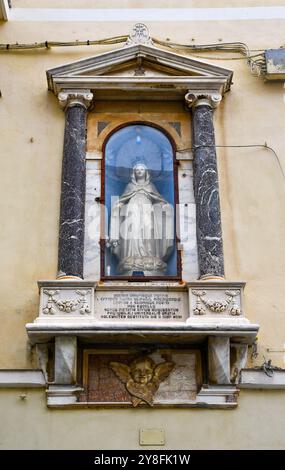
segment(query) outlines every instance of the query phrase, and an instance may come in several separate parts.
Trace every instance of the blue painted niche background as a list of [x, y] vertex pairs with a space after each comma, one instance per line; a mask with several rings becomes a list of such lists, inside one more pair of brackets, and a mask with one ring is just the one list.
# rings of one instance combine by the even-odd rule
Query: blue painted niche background
[[[164, 133], [153, 127], [143, 124], [132, 124], [120, 129], [111, 136], [108, 141], [105, 148], [105, 205], [107, 210], [106, 225], [105, 230], [108, 235], [109, 229], [112, 203], [116, 200], [111, 198], [119, 197], [123, 192], [130, 179], [131, 172], [135, 164], [143, 161], [149, 170], [152, 181], [163, 198], [175, 207], [174, 184], [174, 174], [173, 149], [171, 143]], [[108, 248], [105, 248], [105, 275], [117, 276], [117, 261]], [[175, 247], [168, 261], [165, 276], [177, 276], [177, 253]]]

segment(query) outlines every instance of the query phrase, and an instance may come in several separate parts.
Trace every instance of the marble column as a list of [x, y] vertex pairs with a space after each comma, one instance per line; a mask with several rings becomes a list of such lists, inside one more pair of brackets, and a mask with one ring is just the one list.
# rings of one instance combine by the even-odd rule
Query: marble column
[[194, 159], [194, 190], [196, 206], [196, 225], [200, 278], [205, 279], [213, 277], [224, 277], [224, 264], [219, 193], [217, 165], [213, 119], [213, 108], [217, 107], [221, 99], [221, 95], [215, 95], [199, 97], [189, 93], [185, 97], [186, 103], [192, 110], [192, 131]]
[[84, 236], [84, 226], [86, 175], [86, 164], [85, 160], [86, 148], [86, 124], [87, 110], [92, 100], [93, 96], [90, 90], [67, 91], [59, 93], [58, 97], [60, 105], [65, 110], [65, 127], [62, 172], [61, 195], [60, 218], [59, 248], [58, 253], [58, 277], [72, 276], [80, 278], [83, 278]]

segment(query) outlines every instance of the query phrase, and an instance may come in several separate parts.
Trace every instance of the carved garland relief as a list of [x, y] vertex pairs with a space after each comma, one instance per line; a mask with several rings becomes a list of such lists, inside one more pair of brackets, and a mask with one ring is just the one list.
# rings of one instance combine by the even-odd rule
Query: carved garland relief
[[241, 315], [241, 310], [235, 301], [234, 298], [240, 295], [240, 291], [235, 291], [227, 290], [224, 292], [225, 296], [226, 296], [224, 300], [216, 299], [218, 300], [209, 299], [206, 297], [207, 293], [205, 290], [193, 290], [192, 293], [197, 297], [197, 301], [195, 306], [193, 310], [194, 315], [203, 315], [207, 313], [206, 308], [210, 310], [210, 312], [215, 313], [227, 313], [233, 316], [237, 316]]
[[78, 297], [77, 299], [57, 299], [56, 296], [58, 296], [61, 290], [46, 290], [46, 289], [42, 292], [47, 295], [48, 299], [46, 304], [42, 310], [43, 314], [51, 315], [55, 315], [59, 312], [68, 313], [73, 313], [78, 310], [81, 315], [87, 314], [91, 314], [91, 309], [87, 302], [86, 296], [89, 292], [86, 290], [74, 290]]

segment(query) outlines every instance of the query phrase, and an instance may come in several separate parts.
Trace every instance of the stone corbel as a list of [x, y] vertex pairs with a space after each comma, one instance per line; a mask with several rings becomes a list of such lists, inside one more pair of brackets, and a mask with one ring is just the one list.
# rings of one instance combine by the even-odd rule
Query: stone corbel
[[208, 347], [208, 365], [209, 383], [216, 385], [231, 385], [230, 376], [230, 338], [225, 336], [226, 337], [218, 336], [213, 336], [209, 338]]
[[76, 106], [81, 106], [85, 108], [87, 110], [92, 104], [93, 97], [93, 93], [89, 90], [84, 89], [82, 90], [65, 90], [59, 93], [58, 95], [59, 105], [65, 112], [68, 108]]
[[48, 351], [49, 347], [48, 343], [42, 343], [44, 344], [38, 343], [40, 344], [36, 344], [36, 355], [39, 369], [41, 369], [43, 373], [46, 382], [48, 382], [49, 378], [48, 377], [48, 364], [49, 358]]
[[206, 94], [194, 93], [190, 91], [185, 95], [185, 101], [188, 108], [193, 108], [198, 106], [205, 105], [209, 106], [214, 109], [218, 107], [221, 102], [222, 98], [222, 95], [218, 93], [204, 93]]
[[231, 355], [235, 356], [234, 357], [233, 360], [231, 364], [231, 382], [237, 384], [239, 383], [241, 372], [246, 366], [247, 360], [248, 349], [248, 345], [246, 344], [233, 343], [230, 345], [231, 351]]
[[55, 338], [55, 354], [54, 377], [54, 383], [62, 385], [72, 385], [76, 384], [77, 360], [77, 338], [74, 336], [59, 336]]
[[209, 383], [213, 385], [223, 385], [238, 384], [239, 382], [241, 370], [246, 366], [247, 359], [248, 345], [241, 343], [231, 343], [229, 337], [225, 336], [211, 336], [208, 341], [208, 369]]

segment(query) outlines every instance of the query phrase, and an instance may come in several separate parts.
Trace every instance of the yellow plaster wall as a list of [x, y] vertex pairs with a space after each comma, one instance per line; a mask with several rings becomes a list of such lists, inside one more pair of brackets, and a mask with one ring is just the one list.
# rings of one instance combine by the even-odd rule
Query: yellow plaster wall
[[104, 0], [67, 0], [52, 0], [12, 0], [12, 7], [17, 8], [82, 8], [136, 8], [212, 8], [235, 7], [242, 7], [271, 6], [269, 5], [276, 6], [284, 4], [283, 0], [275, 0], [271, 1], [265, 0], [243, 0], [241, 5], [240, 0], [215, 0], [215, 2], [208, 0], [127, 0], [109, 0], [107, 4]]
[[[103, 409], [51, 410], [46, 408], [44, 391], [2, 390], [0, 394], [0, 413], [1, 417], [0, 438], [0, 449], [72, 449], [89, 450], [112, 449], [169, 449], [173, 450], [178, 449], [284, 449], [285, 444], [284, 429], [284, 420], [285, 394], [281, 391], [241, 391], [239, 408], [231, 411], [227, 410], [172, 409], [164, 410], [147, 409], [113, 410]], [[139, 432], [140, 428], [161, 428], [165, 430], [166, 445], [162, 447], [139, 447]], [[26, 392], [28, 397], [24, 400], [19, 397]]]

